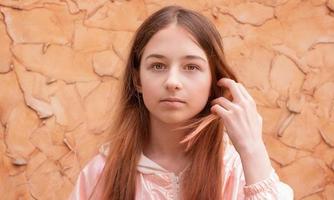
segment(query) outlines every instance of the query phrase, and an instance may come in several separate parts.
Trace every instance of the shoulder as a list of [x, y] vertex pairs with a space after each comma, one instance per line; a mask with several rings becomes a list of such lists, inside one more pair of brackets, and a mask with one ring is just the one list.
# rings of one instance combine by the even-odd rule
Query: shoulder
[[92, 157], [82, 170], [83, 171], [86, 173], [96, 173], [101, 172], [105, 164], [106, 158], [103, 154], [99, 153]]
[[85, 183], [86, 185], [97, 182], [96, 181], [96, 180], [102, 172], [105, 165], [107, 155], [109, 146], [109, 143], [105, 143], [107, 144], [103, 144], [99, 149], [99, 152], [88, 161], [82, 169], [79, 175], [79, 179]]
[[106, 158], [103, 154], [99, 153], [98, 154], [91, 158], [82, 169], [79, 175], [79, 178], [78, 178], [81, 182], [81, 184], [88, 186], [95, 183], [102, 172], [105, 165]]
[[99, 149], [99, 153], [102, 157], [106, 158], [108, 155], [110, 147], [110, 142], [105, 142], [107, 143], [102, 144]]
[[88, 198], [93, 191], [103, 170], [105, 163], [106, 159], [104, 155], [101, 153], [99, 153], [96, 155], [91, 159], [85, 165], [81, 170], [77, 178], [76, 183], [71, 194], [69, 199], [73, 200], [88, 199]]

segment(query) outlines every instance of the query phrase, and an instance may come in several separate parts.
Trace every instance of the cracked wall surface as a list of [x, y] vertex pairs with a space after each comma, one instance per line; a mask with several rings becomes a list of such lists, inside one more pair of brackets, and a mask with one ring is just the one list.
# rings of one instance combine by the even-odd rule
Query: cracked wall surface
[[175, 3], [201, 12], [216, 24], [223, 38], [227, 61], [232, 67], [237, 76], [256, 100], [258, 109], [264, 120], [263, 137], [273, 165], [282, 180], [293, 187], [296, 199], [310, 200], [327, 199], [334, 199], [334, 0], [201, 0], [197, 1], [185, 0], [180, 1], [152, 0], [111, 0], [0, 0], [0, 199], [8, 200], [19, 199], [34, 199], [43, 200], [50, 199], [65, 200], [71, 191], [80, 170], [99, 150], [100, 146], [105, 142], [117, 102], [120, 75], [125, 63], [129, 42], [134, 32], [147, 16], [163, 6]]

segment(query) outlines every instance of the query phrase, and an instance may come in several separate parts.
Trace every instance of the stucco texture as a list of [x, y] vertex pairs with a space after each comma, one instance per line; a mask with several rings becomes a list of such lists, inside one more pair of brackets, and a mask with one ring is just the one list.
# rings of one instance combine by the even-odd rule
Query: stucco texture
[[273, 165], [282, 180], [292, 186], [295, 192], [295, 199], [311, 200], [334, 199], [334, 0], [206, 0], [194, 1], [134, 0], [128, 1], [84, 0], [0, 0], [0, 199], [5, 200], [23, 199], [56, 200], [66, 199], [72, 189], [79, 172], [105, 141], [118, 103], [120, 76], [124, 66], [130, 40], [136, 29], [148, 15], [165, 5], [178, 4], [201, 12], [216, 24], [223, 38], [227, 61], [237, 76], [256, 100], [258, 109], [264, 120], [263, 137]]

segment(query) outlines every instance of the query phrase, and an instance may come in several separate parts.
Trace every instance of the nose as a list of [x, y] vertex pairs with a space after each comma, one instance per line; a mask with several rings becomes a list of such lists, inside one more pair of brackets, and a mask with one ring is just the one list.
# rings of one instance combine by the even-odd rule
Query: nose
[[169, 91], [173, 92], [181, 89], [182, 88], [182, 84], [180, 78], [181, 78], [179, 73], [177, 69], [173, 68], [171, 68], [167, 74], [166, 80], [165, 83], [165, 88]]

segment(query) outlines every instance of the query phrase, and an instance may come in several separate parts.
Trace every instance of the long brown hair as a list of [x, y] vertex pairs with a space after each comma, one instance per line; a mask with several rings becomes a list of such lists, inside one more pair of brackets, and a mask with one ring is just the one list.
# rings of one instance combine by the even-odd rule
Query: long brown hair
[[141, 58], [144, 48], [153, 35], [159, 31], [174, 23], [188, 31], [196, 40], [196, 41], [205, 52], [208, 59], [211, 71], [212, 79], [211, 89], [207, 104], [203, 110], [190, 121], [187, 126], [181, 128], [189, 129], [189, 134], [182, 142], [188, 142], [187, 152], [191, 159], [191, 164], [185, 175], [186, 179], [182, 183], [182, 196], [184, 200], [203, 199], [217, 200], [222, 198], [223, 162], [223, 125], [221, 121], [218, 117], [210, 113], [210, 101], [220, 96], [224, 96], [231, 99], [230, 94], [216, 85], [217, 80], [223, 77], [230, 78], [236, 80], [225, 61], [221, 36], [212, 23], [204, 16], [194, 11], [183, 8], [179, 6], [167, 6], [157, 11], [147, 18], [137, 30], [132, 41], [123, 78], [123, 84], [121, 90], [120, 106], [114, 128], [110, 136], [110, 146], [104, 169], [101, 176], [103, 187], [101, 197], [102, 200], [131, 200], [135, 199], [136, 189], [136, 184], [137, 164], [146, 141], [148, 140], [150, 132], [149, 121], [149, 112], [145, 106], [141, 95], [136, 89], [139, 79], [139, 70]]

